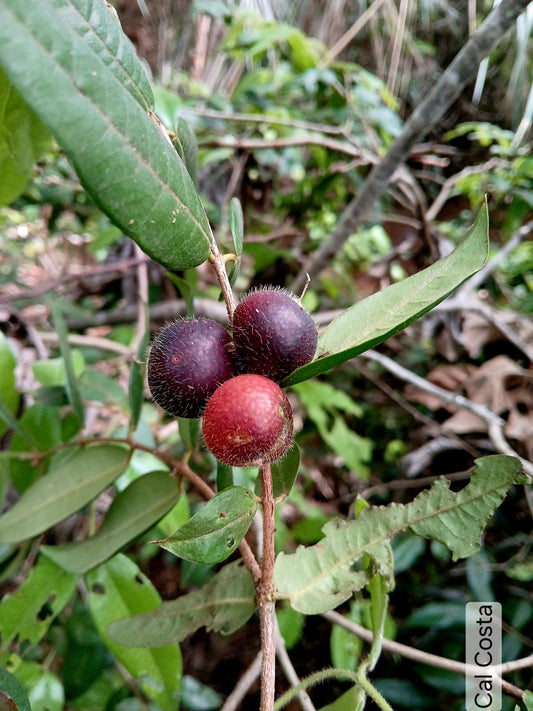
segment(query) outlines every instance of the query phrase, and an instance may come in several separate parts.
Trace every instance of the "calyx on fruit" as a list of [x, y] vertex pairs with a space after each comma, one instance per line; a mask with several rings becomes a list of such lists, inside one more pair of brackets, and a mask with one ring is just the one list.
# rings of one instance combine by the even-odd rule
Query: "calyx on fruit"
[[236, 306], [233, 316], [233, 333], [236, 367], [240, 373], [255, 373], [264, 375], [278, 382], [296, 369], [310, 362], [315, 354], [317, 343], [317, 329], [311, 316], [289, 292], [280, 289], [264, 288], [250, 293]]
[[262, 465], [276, 460], [282, 457], [291, 446], [293, 427], [292, 409], [286, 395], [276, 383], [262, 375], [252, 374], [242, 374], [228, 380], [218, 387], [209, 400], [203, 416], [202, 428], [205, 445], [219, 461], [234, 466]]
[[176, 417], [195, 418], [201, 415], [209, 398], [219, 385], [232, 376], [232, 359], [228, 347], [231, 341], [229, 334], [221, 325], [207, 318], [184, 318], [175, 321], [163, 328], [153, 341], [147, 364], [148, 384], [153, 398], [166, 412]]

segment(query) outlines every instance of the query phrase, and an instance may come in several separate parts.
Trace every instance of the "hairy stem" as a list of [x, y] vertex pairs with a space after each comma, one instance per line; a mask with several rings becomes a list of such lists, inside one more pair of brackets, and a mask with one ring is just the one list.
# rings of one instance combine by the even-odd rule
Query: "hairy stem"
[[226, 306], [227, 311], [230, 324], [232, 323], [233, 314], [236, 304], [236, 302], [226, 270], [225, 261], [217, 246], [216, 242], [213, 241], [211, 245], [211, 253], [209, 259], [218, 279]]
[[270, 463], [260, 467], [260, 474], [262, 482], [263, 534], [263, 545], [261, 565], [261, 579], [257, 587], [257, 592], [261, 634], [262, 663], [261, 668], [261, 694], [260, 711], [272, 711], [274, 703], [275, 689], [275, 606], [273, 599], [273, 573], [275, 558], [274, 537], [275, 533], [274, 510], [274, 499]]

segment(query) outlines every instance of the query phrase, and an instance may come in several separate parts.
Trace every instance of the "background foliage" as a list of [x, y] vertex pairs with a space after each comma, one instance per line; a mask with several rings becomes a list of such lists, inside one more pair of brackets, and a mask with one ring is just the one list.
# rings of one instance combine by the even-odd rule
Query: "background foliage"
[[[208, 268], [186, 269], [207, 257], [211, 228], [198, 217], [179, 236], [190, 241], [191, 263], [175, 263], [170, 251], [154, 256], [173, 272], [145, 259], [126, 233], [143, 245], [150, 218], [135, 227], [111, 223], [83, 188], [69, 161], [19, 96], [2, 91], [0, 209], [2, 336], [0, 340], [1, 490], [8, 513], [0, 520], [1, 666], [13, 672], [28, 694], [32, 709], [172, 709], [179, 690], [184, 708], [219, 708], [258, 650], [254, 620], [226, 638], [194, 628], [181, 645], [133, 652], [110, 639], [106, 624], [118, 616], [146, 612], [195, 588], [208, 599], [216, 567], [179, 560], [149, 542], [170, 536], [199, 508], [199, 499], [169, 475], [164, 453], [188, 460], [207, 481], [215, 478], [214, 462], [196, 441], [195, 424], [168, 420], [144, 395], [141, 367], [149, 334], [167, 319], [192, 310], [223, 320], [218, 284]], [[488, 421], [427, 390], [427, 382], [461, 395], [505, 419], [504, 435], [522, 457], [532, 460], [533, 242], [529, 239], [533, 189], [531, 149], [531, 7], [441, 121], [392, 178], [391, 188], [324, 271], [314, 277], [303, 300], [323, 328], [340, 310], [430, 265], [462, 241], [486, 193], [491, 217], [492, 262], [456, 298], [392, 337], [378, 350], [290, 390], [302, 455], [299, 475], [277, 523], [277, 549], [286, 551], [318, 542], [333, 515], [352, 516], [356, 494], [376, 504], [406, 504], [438, 475], [445, 474], [457, 490], [476, 457], [497, 451]], [[157, 3], [117, 3], [118, 14], [151, 76], [138, 96], [127, 89], [116, 104], [116, 123], [126, 134], [129, 114], [152, 107], [167, 129], [175, 131], [180, 156], [189, 167], [196, 161], [188, 125], [198, 140], [198, 172], [179, 170], [165, 181], [182, 181], [192, 197], [196, 181], [217, 240], [229, 250], [242, 251], [227, 227], [240, 219], [232, 197], [239, 196], [245, 218], [242, 257], [233, 277], [237, 293], [263, 283], [290, 286], [306, 256], [327, 239], [339, 215], [398, 134], [404, 122], [489, 8], [465, 4], [413, 2], [262, 3], [256, 7], [218, 2], [163, 0]], [[386, 623], [388, 637], [449, 659], [463, 658], [465, 601], [499, 599], [505, 608], [504, 661], [531, 655], [531, 511], [522, 487], [514, 487], [487, 527], [479, 554], [454, 563], [445, 547], [407, 532], [393, 540], [396, 582]], [[278, 620], [300, 677], [330, 663], [353, 670], [362, 654], [361, 642], [323, 616], [307, 616], [281, 605]], [[461, 675], [384, 654], [374, 673], [377, 688], [398, 708], [463, 708]], [[85, 483], [67, 519], [57, 503], [38, 511], [38, 488], [31, 522], [46, 555], [39, 555], [13, 505], [35, 482], [75, 487], [74, 470]], [[86, 104], [65, 110], [65, 140], [80, 144], [79, 172], [85, 182], [106, 176], [99, 165], [89, 165], [91, 141], [81, 141]], [[74, 437], [131, 438], [137, 443], [132, 457], [117, 443], [82, 449], [73, 465], [63, 444]], [[154, 208], [131, 198], [146, 184], [123, 165], [120, 196], [146, 217]], [[363, 593], [339, 610], [349, 619], [370, 629], [371, 601]], [[331, 702], [349, 687], [334, 680], [312, 694], [318, 708]], [[139, 144], [150, 162], [150, 141], [162, 141], [157, 125], [146, 118], [146, 137]], [[507, 677], [522, 690], [531, 685], [530, 668]], [[254, 473], [242, 470], [235, 482], [249, 487]], [[254, 688], [246, 703], [258, 706]], [[175, 670], [184, 667], [182, 686]]]

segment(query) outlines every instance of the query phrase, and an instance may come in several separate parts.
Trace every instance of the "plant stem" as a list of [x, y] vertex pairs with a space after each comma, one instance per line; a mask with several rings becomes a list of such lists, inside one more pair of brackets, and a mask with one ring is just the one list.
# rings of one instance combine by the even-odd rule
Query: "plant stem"
[[236, 305], [236, 301], [232, 290], [226, 270], [225, 261], [214, 239], [211, 245], [211, 252], [209, 259], [218, 279], [226, 306], [230, 324], [232, 323], [233, 313]]
[[263, 535], [263, 545], [261, 565], [261, 579], [257, 587], [258, 604], [260, 621], [262, 658], [261, 671], [261, 694], [260, 711], [272, 711], [274, 703], [275, 691], [275, 603], [273, 599], [273, 571], [275, 559], [274, 537], [275, 533], [274, 510], [274, 499], [270, 463], [260, 467], [260, 474], [262, 481]]

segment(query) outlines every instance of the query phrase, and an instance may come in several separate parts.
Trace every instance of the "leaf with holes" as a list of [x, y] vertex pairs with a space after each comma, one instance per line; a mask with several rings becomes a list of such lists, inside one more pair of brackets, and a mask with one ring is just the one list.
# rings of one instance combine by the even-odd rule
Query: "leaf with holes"
[[[280, 599], [288, 599], [293, 608], [306, 614], [319, 614], [336, 607], [369, 582], [372, 576], [378, 573], [386, 578], [392, 575], [393, 563], [388, 544], [395, 535], [408, 530], [418, 535], [436, 540], [449, 548], [454, 560], [472, 555], [479, 549], [481, 533], [489, 518], [500, 504], [511, 486], [522, 480], [520, 460], [502, 455], [493, 455], [476, 460], [477, 465], [467, 486], [455, 493], [450, 490], [448, 480], [440, 478], [429, 489], [422, 492], [410, 503], [405, 505], [393, 503], [385, 507], [369, 507], [362, 510], [356, 520], [348, 522], [340, 519], [332, 520], [324, 526], [324, 536], [318, 544], [306, 548], [302, 547], [292, 554], [280, 553], [275, 563], [274, 580]], [[371, 565], [362, 566], [362, 556], [368, 556]]]
[[171, 536], [156, 542], [159, 546], [184, 559], [203, 564], [215, 564], [224, 560], [235, 551], [248, 529], [257, 508], [256, 496], [248, 489], [237, 486], [231, 486], [220, 492], [203, 506], [200, 510]]
[[32, 645], [37, 644], [44, 636], [53, 620], [63, 609], [75, 592], [80, 577], [67, 572], [45, 557], [39, 557], [38, 561], [25, 580], [15, 593], [4, 597], [0, 605], [0, 636], [2, 647], [2, 657], [8, 650], [10, 644], [16, 637], [20, 643], [27, 642]]
[[162, 648], [151, 650], [126, 648], [112, 639], [108, 633], [108, 628], [114, 621], [127, 615], [135, 615], [141, 613], [148, 613], [160, 604], [160, 598], [156, 589], [131, 559], [119, 554], [104, 564], [88, 573], [86, 577], [88, 593], [88, 606], [100, 635], [112, 653], [131, 675], [139, 681], [142, 689], [164, 711], [175, 711], [177, 704], [176, 696], [181, 688], [182, 664], [179, 646], [171, 646], [155, 645]]

